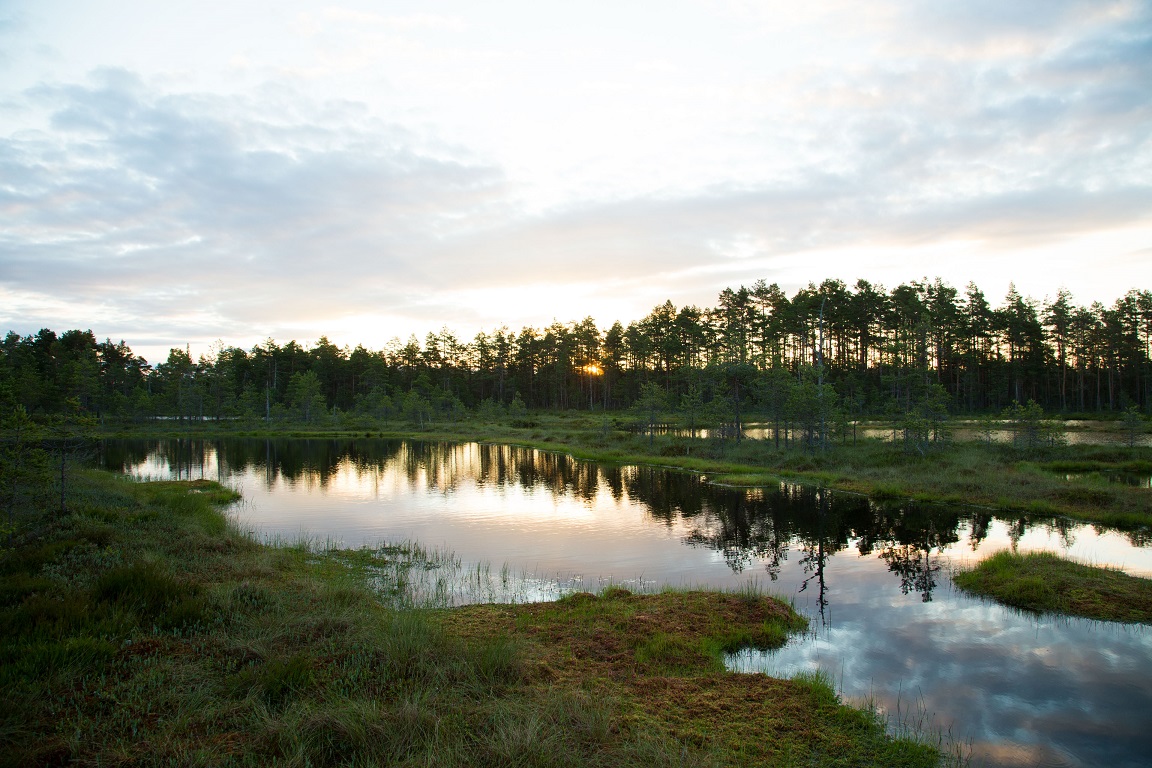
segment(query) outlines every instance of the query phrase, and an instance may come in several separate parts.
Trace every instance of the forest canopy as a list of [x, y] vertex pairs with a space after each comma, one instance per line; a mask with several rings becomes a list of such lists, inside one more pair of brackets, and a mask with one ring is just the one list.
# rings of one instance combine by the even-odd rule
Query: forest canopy
[[269, 340], [248, 350], [221, 345], [195, 361], [185, 349], [173, 348], [167, 359], [153, 366], [123, 342], [99, 341], [91, 330], [42, 331], [25, 337], [9, 331], [0, 348], [0, 398], [34, 415], [57, 413], [69, 404], [101, 418], [136, 420], [155, 418], [296, 418], [309, 422], [338, 412], [385, 418], [397, 413], [453, 414], [466, 409], [546, 408], [612, 410], [654, 404], [690, 410], [721, 398], [770, 410], [785, 386], [815, 382], [847, 412], [858, 416], [903, 412], [930, 401], [957, 413], [997, 412], [1016, 403], [1034, 401], [1049, 412], [1094, 412], [1152, 408], [1152, 291], [1132, 289], [1109, 305], [1078, 306], [1066, 290], [1044, 303], [1020, 295], [1013, 286], [995, 308], [974, 283], [960, 291], [939, 280], [903, 283], [889, 290], [860, 279], [851, 287], [836, 279], [808, 285], [789, 297], [778, 285], [761, 282], [721, 292], [714, 307], [658, 305], [642, 319], [601, 329], [592, 318], [515, 331], [502, 327], [462, 341], [448, 328], [377, 349], [337, 347], [324, 336], [311, 347]]

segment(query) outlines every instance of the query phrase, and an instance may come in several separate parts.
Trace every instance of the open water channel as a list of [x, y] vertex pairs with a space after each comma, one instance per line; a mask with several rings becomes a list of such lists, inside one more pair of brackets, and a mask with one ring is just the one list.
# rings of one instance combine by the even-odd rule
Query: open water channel
[[[829, 674], [848, 701], [869, 701], [894, 719], [929, 724], [969, 750], [973, 766], [1147, 766], [1152, 760], [1152, 632], [1146, 627], [1026, 615], [961, 593], [951, 585], [950, 568], [978, 561], [1004, 548], [1050, 551], [1152, 577], [1152, 534], [1115, 531], [1053, 518], [1002, 518], [976, 508], [888, 503], [791, 484], [751, 490], [716, 487], [699, 475], [644, 467], [599, 465], [520, 447], [379, 440], [225, 440], [107, 441], [102, 447], [102, 464], [138, 477], [219, 479], [245, 496], [234, 512], [239, 522], [262, 536], [291, 539], [303, 536], [353, 547], [411, 540], [456, 554], [466, 570], [487, 562], [513, 599], [543, 599], [612, 582], [644, 590], [666, 585], [738, 588], [750, 582], [790, 600], [810, 618], [810, 630], [774, 653], [739, 653], [729, 660], [733, 669], [784, 676], [818, 668]], [[460, 593], [456, 600], [489, 599], [493, 593]]]

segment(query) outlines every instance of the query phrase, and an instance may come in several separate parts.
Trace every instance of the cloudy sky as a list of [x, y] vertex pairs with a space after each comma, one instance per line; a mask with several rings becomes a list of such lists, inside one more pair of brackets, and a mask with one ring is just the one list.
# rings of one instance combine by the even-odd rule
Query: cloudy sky
[[1009, 284], [1040, 301], [1065, 286], [1079, 303], [1114, 300], [1130, 288], [1152, 289], [1152, 0], [920, 0], [705, 2], [400, 2], [0, 0], [0, 331], [81, 328], [128, 343], [155, 363], [174, 345], [205, 353], [213, 340], [248, 347], [268, 337], [382, 347], [389, 338], [450, 328], [465, 338], [482, 329], [594, 318], [602, 326], [640, 318], [658, 301], [712, 306], [720, 289], [765, 279], [789, 291], [829, 277], [885, 283], [940, 276], [959, 288], [974, 280], [997, 305]]

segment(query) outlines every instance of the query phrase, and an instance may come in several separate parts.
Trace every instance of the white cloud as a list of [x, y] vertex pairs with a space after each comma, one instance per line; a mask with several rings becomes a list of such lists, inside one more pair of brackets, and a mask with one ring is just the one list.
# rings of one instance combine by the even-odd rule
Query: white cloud
[[[15, 65], [0, 76], [0, 265], [0, 285], [12, 297], [0, 319], [17, 330], [108, 324], [131, 341], [134, 326], [171, 338], [262, 337], [307, 327], [310, 338], [372, 318], [407, 329], [509, 325], [580, 319], [586, 306], [603, 323], [640, 317], [658, 300], [710, 304], [721, 287], [767, 278], [791, 288], [831, 276], [889, 284], [939, 273], [959, 284], [1001, 271], [1029, 294], [1050, 294], [1057, 279], [1107, 301], [1152, 279], [1147, 262], [1131, 255], [1152, 239], [1152, 4], [1145, 2], [942, 3], [929, 5], [892, 1], [867, 4], [676, 5], [656, 16], [639, 7], [587, 6], [558, 16], [537, 6], [399, 5], [387, 15], [354, 1], [333, 9], [294, 1], [259, 28], [250, 8], [229, 9], [199, 47], [185, 43], [185, 32], [203, 28], [204, 9], [174, 2], [164, 13], [94, 5], [51, 25], [52, 4], [17, 7], [18, 28], [0, 23], [0, 48], [15, 51]], [[1059, 276], [1042, 263], [1045, 252], [1061, 254]], [[1126, 265], [1102, 276], [1099, 263]]]

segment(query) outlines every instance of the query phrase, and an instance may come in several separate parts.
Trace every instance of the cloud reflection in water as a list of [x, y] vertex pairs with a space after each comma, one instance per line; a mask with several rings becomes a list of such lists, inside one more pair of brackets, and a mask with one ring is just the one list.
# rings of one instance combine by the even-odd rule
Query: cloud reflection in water
[[990, 765], [1141, 766], [1152, 751], [1152, 633], [1141, 627], [1027, 615], [964, 595], [953, 588], [947, 574], [953, 565], [982, 559], [1005, 547], [1047, 549], [1135, 573], [1152, 574], [1152, 554], [1144, 536], [1038, 517], [1000, 519], [978, 509], [870, 502], [866, 499], [789, 484], [749, 492], [710, 486], [695, 475], [649, 468], [597, 466], [526, 448], [371, 440], [231, 440], [106, 443], [104, 464], [135, 474], [218, 477], [244, 490], [246, 522], [262, 532], [300, 532], [354, 546], [407, 538], [451, 549], [465, 562], [507, 563], [535, 575], [591, 585], [603, 577], [674, 585], [736, 587], [753, 580], [788, 598], [812, 618], [812, 630], [773, 654], [742, 654], [734, 664], [785, 676], [816, 668], [827, 671], [850, 700], [871, 698], [893, 716], [927, 714], [933, 725], [972, 745], [975, 760]]

